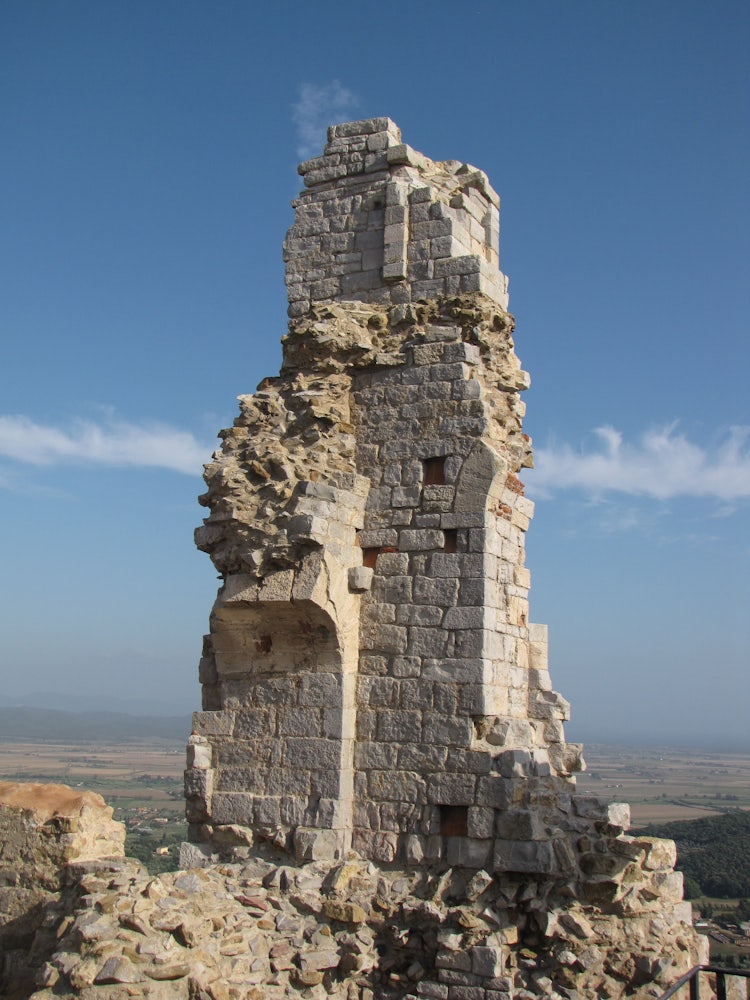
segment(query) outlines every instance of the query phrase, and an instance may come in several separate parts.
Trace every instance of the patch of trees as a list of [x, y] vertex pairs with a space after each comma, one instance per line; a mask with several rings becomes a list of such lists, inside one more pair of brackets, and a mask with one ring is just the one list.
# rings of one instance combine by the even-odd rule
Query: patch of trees
[[678, 860], [676, 867], [685, 874], [685, 898], [701, 896], [724, 898], [750, 897], [750, 812], [735, 811], [704, 818], [651, 825], [639, 831], [643, 834], [671, 839], [677, 843]]

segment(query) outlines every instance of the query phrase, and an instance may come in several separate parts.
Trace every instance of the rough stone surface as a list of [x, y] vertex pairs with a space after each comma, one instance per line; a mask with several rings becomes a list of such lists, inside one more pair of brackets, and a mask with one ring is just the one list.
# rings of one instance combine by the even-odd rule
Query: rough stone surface
[[128, 858], [67, 866], [67, 897], [47, 903], [40, 940], [35, 942], [36, 990], [17, 995], [39, 1000], [80, 997], [86, 1000], [119, 1000], [134, 996], [161, 1000], [279, 1000], [290, 997], [345, 1000], [417, 1000], [423, 998], [485, 1000], [535, 998], [655, 996], [691, 962], [691, 924], [665, 918], [660, 902], [653, 897], [645, 906], [620, 906], [615, 924], [612, 911], [599, 911], [571, 898], [561, 901], [551, 883], [531, 883], [522, 876], [494, 877], [487, 872], [383, 869], [361, 859], [293, 865], [266, 849], [265, 856], [153, 877]]
[[199, 668], [204, 700], [188, 744], [185, 789], [190, 838], [181, 855], [184, 871], [152, 878], [130, 862], [67, 863], [64, 893], [43, 901], [32, 946], [38, 971], [34, 1000], [143, 997], [200, 1000], [295, 997], [353, 1000], [504, 1000], [654, 996], [704, 955], [668, 842], [628, 836], [629, 809], [577, 794], [574, 774], [584, 766], [580, 746], [564, 742], [569, 705], [551, 686], [545, 626], [530, 623], [524, 539], [533, 511], [518, 475], [532, 460], [520, 394], [530, 383], [515, 353], [505, 278], [498, 272], [499, 200], [482, 172], [454, 161], [435, 163], [406, 146], [393, 122], [379, 118], [333, 127], [323, 155], [300, 166], [305, 183], [285, 245], [290, 320], [280, 373], [240, 400], [240, 413], [206, 470], [208, 516], [196, 536], [222, 577]]
[[[306, 188], [295, 202], [295, 220], [284, 244], [290, 319], [280, 374], [240, 400], [240, 414], [206, 471], [208, 516], [196, 537], [223, 577], [201, 663], [204, 710], [196, 715], [185, 778], [192, 838], [215, 858], [230, 858], [226, 829], [244, 828], [259, 842], [271, 843], [303, 862], [344, 860], [349, 849], [377, 864], [487, 874], [497, 883], [519, 887], [546, 930], [573, 899], [604, 918], [613, 940], [636, 918], [646, 948], [650, 933], [640, 916], [654, 903], [676, 935], [685, 912], [670, 849], [628, 839], [629, 809], [576, 794], [574, 773], [584, 766], [580, 747], [564, 741], [569, 704], [553, 690], [547, 664], [547, 627], [529, 622], [525, 537], [533, 512], [518, 473], [532, 462], [520, 394], [530, 383], [515, 354], [506, 280], [499, 272], [499, 200], [482, 171], [454, 161], [434, 163], [402, 143], [400, 131], [386, 118], [334, 126], [322, 156], [299, 166]], [[438, 987], [450, 997], [481, 995], [499, 961], [480, 951], [447, 967]], [[539, 977], [570, 985], [584, 965], [554, 961], [546, 951]], [[615, 969], [625, 996], [644, 969]], [[588, 955], [590, 968], [604, 969], [612, 946]], [[514, 945], [529, 923], [509, 921]]]
[[67, 865], [107, 856], [122, 856], [125, 837], [124, 826], [112, 820], [112, 810], [98, 794], [53, 784], [19, 783], [3, 781], [0, 785], [0, 996], [25, 998], [33, 984], [39, 954], [49, 943], [48, 908], [60, 905], [60, 894], [64, 889], [64, 872]]

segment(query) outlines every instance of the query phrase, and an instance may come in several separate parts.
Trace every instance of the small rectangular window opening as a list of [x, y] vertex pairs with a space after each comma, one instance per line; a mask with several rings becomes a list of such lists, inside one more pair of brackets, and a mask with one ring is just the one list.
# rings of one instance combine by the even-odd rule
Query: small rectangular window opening
[[424, 485], [445, 485], [445, 456], [438, 456], [424, 460]]
[[440, 805], [440, 831], [442, 836], [468, 836], [468, 806]]
[[449, 553], [457, 553], [458, 531], [455, 529], [448, 529], [443, 531], [444, 539], [444, 552]]

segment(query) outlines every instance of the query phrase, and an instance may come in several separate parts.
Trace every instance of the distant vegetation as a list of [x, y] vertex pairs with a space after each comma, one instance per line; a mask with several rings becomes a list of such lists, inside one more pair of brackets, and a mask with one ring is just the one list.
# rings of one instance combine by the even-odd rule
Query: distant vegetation
[[702, 896], [721, 898], [733, 898], [750, 897], [750, 811], [735, 811], [699, 819], [651, 825], [637, 832], [675, 840], [678, 851], [677, 868], [685, 874], [686, 898]]
[[161, 717], [151, 716], [137, 716], [111, 712], [88, 712], [82, 713], [22, 707], [0, 707], [0, 736], [5, 740], [19, 740], [73, 742], [124, 743], [145, 739], [185, 740], [192, 730], [190, 716]]
[[[187, 825], [183, 822], [161, 829], [143, 828], [136, 830], [128, 830], [125, 848], [126, 856], [138, 858], [151, 875], [176, 870], [178, 866], [180, 843], [187, 839]], [[169, 848], [169, 853], [157, 853], [165, 849]]]

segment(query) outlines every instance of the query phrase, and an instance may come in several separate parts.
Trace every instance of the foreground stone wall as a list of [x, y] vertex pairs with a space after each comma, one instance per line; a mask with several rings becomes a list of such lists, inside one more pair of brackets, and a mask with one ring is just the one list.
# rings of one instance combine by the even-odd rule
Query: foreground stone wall
[[[518, 876], [500, 882], [482, 871], [468, 877], [456, 871], [439, 875], [380, 868], [357, 859], [290, 866], [277, 858], [256, 856], [245, 861], [150, 877], [133, 862], [102, 863], [96, 871], [77, 872], [78, 904], [54, 926], [54, 942], [38, 972], [34, 1000], [81, 997], [85, 1000], [123, 1000], [133, 996], [156, 1000], [279, 1000], [296, 997], [312, 1000], [527, 1000], [537, 997], [574, 1000], [621, 996], [629, 981], [631, 996], [654, 997], [689, 963], [691, 936], [690, 924], [665, 921], [654, 901], [647, 916], [623, 918], [614, 937], [612, 919], [572, 899], [556, 904], [553, 916], [545, 893]], [[669, 857], [652, 855], [649, 863], [654, 874], [669, 864]], [[654, 842], [639, 844], [648, 855]]]
[[156, 876], [149, 875], [138, 862], [121, 856], [123, 830], [99, 796], [60, 786], [0, 785], [0, 817], [3, 891], [0, 897], [0, 995], [7, 1000], [115, 1000], [280, 1000], [294, 996], [310, 1000], [518, 1000], [542, 996], [557, 1000], [632, 995], [655, 996], [690, 963], [694, 942], [685, 905], [680, 922], [665, 914], [663, 882], [670, 878], [674, 847], [649, 838], [623, 840], [643, 896], [639, 908], [621, 906], [617, 922], [607, 910], [559, 894], [559, 887], [513, 874], [500, 879], [483, 871], [382, 868], [351, 855], [345, 862], [315, 862], [296, 866], [266, 843], [236, 850], [245, 860]]
[[107, 856], [123, 856], [125, 826], [112, 820], [112, 810], [99, 795], [61, 785], [1, 781], [0, 786], [0, 996], [26, 998], [31, 991], [41, 958], [54, 939], [48, 924], [48, 916], [59, 903], [67, 866]]

